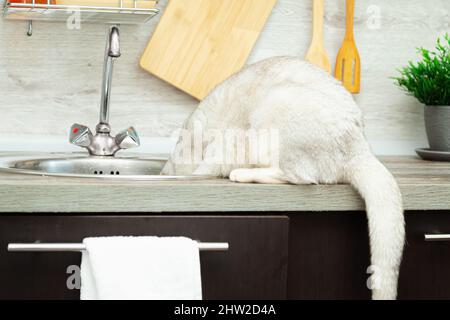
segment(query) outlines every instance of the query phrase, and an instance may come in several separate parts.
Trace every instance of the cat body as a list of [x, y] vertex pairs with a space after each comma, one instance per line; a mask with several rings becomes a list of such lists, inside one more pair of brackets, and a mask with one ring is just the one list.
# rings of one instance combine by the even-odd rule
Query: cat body
[[[339, 82], [320, 69], [309, 63], [293, 57], [273, 57], [249, 66], [220, 84], [203, 100], [184, 125], [186, 131], [193, 132], [198, 125], [204, 131], [224, 132], [228, 130], [255, 131], [271, 130], [277, 133], [277, 157], [265, 157], [265, 162], [250, 162], [247, 154], [243, 163], [229, 163], [209, 161], [227, 142], [225, 133], [223, 139], [217, 138], [202, 140], [200, 161], [188, 163], [174, 160], [186, 146], [186, 139], [180, 139], [171, 158], [163, 170], [163, 174], [203, 174], [226, 177], [235, 182], [310, 184], [327, 184], [348, 183], [354, 186], [365, 199], [369, 229], [372, 270], [376, 272], [372, 276], [372, 298], [377, 299], [396, 299], [397, 281], [404, 243], [404, 221], [401, 194], [393, 176], [373, 155], [363, 133], [362, 114], [352, 97]], [[192, 149], [194, 144], [189, 140]]]

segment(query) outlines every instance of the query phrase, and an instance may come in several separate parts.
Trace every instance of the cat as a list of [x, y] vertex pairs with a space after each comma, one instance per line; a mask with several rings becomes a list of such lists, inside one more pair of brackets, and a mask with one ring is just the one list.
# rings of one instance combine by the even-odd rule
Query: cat
[[232, 164], [209, 161], [217, 151], [223, 147], [224, 139], [211, 139], [202, 142], [201, 159], [197, 162], [183, 162], [175, 159], [184, 150], [192, 148], [192, 137], [181, 136], [169, 160], [163, 169], [162, 174], [187, 174], [210, 175], [228, 178], [233, 182], [253, 183], [327, 184], [350, 183], [365, 200], [368, 221], [372, 270], [376, 270], [372, 277], [372, 299], [396, 299], [399, 270], [404, 246], [405, 228], [401, 193], [393, 176], [373, 155], [363, 132], [362, 113], [350, 94], [341, 83], [316, 66], [294, 57], [273, 57], [248, 66], [219, 85], [202, 101], [183, 126], [184, 130], [192, 134], [197, 123], [204, 130], [214, 130], [221, 132], [228, 130], [278, 130], [278, 156], [276, 161]]

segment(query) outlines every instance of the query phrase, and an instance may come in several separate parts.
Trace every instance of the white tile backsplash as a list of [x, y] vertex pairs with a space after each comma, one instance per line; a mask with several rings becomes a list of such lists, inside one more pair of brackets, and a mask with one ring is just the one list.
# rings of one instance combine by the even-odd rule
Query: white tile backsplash
[[[67, 130], [74, 121], [94, 126], [98, 117], [106, 25], [83, 24], [81, 30], [67, 30], [63, 23], [35, 22], [33, 37], [26, 37], [26, 22], [0, 20], [0, 150], [15, 149], [48, 148], [52, 151], [71, 149], [67, 142]], [[396, 75], [396, 69], [416, 57], [415, 48], [419, 46], [433, 46], [437, 36], [450, 31], [449, 23], [450, 1], [446, 0], [368, 0], [357, 1], [355, 25], [356, 38], [362, 61], [362, 92], [355, 98], [364, 111], [367, 137], [378, 154], [412, 154], [414, 147], [426, 146], [423, 123], [422, 108], [414, 99], [405, 95], [395, 86], [390, 78]], [[197, 105], [197, 101], [139, 68], [138, 60], [158, 21], [159, 17], [146, 24], [138, 26], [121, 26], [122, 56], [116, 63], [113, 84], [111, 111], [111, 122], [114, 132], [133, 124], [143, 139], [143, 150], [171, 150], [171, 139], [164, 139], [180, 126]], [[310, 43], [311, 25], [311, 0], [279, 0], [249, 60], [251, 62], [275, 55], [293, 55], [304, 56]], [[326, 46], [333, 63], [344, 34], [344, 0], [326, 0], [325, 30]], [[162, 8], [168, 0], [161, 0]]]

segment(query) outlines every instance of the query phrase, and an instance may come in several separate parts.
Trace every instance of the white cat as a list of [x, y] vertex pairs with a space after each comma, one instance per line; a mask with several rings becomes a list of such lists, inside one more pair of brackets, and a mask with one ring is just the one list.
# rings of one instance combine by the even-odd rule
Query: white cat
[[203, 143], [202, 158], [198, 164], [176, 163], [173, 156], [180, 153], [186, 142], [180, 139], [171, 158], [163, 169], [163, 174], [206, 174], [227, 177], [236, 182], [311, 184], [326, 184], [349, 183], [356, 188], [365, 200], [369, 227], [371, 262], [374, 267], [372, 299], [395, 299], [397, 294], [397, 284], [405, 233], [401, 194], [394, 178], [372, 153], [363, 133], [362, 113], [351, 96], [339, 82], [317, 67], [293, 57], [275, 57], [251, 65], [222, 83], [203, 100], [183, 127], [192, 132], [196, 123], [200, 123], [204, 130], [214, 129], [222, 131], [229, 129], [255, 130], [274, 129], [279, 131], [279, 155], [276, 163], [249, 163], [237, 165], [215, 163], [207, 160], [222, 147], [223, 141], [211, 140]]

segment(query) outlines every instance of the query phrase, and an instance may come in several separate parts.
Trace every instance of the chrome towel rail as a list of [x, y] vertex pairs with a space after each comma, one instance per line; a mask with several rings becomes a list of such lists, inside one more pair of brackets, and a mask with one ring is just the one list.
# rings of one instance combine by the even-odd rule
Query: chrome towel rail
[[[9, 243], [7, 249], [11, 252], [80, 252], [86, 250], [85, 244], [81, 243]], [[198, 247], [200, 251], [226, 251], [230, 248], [228, 243], [198, 242]]]
[[425, 241], [450, 241], [450, 234], [425, 234], [424, 237]]

